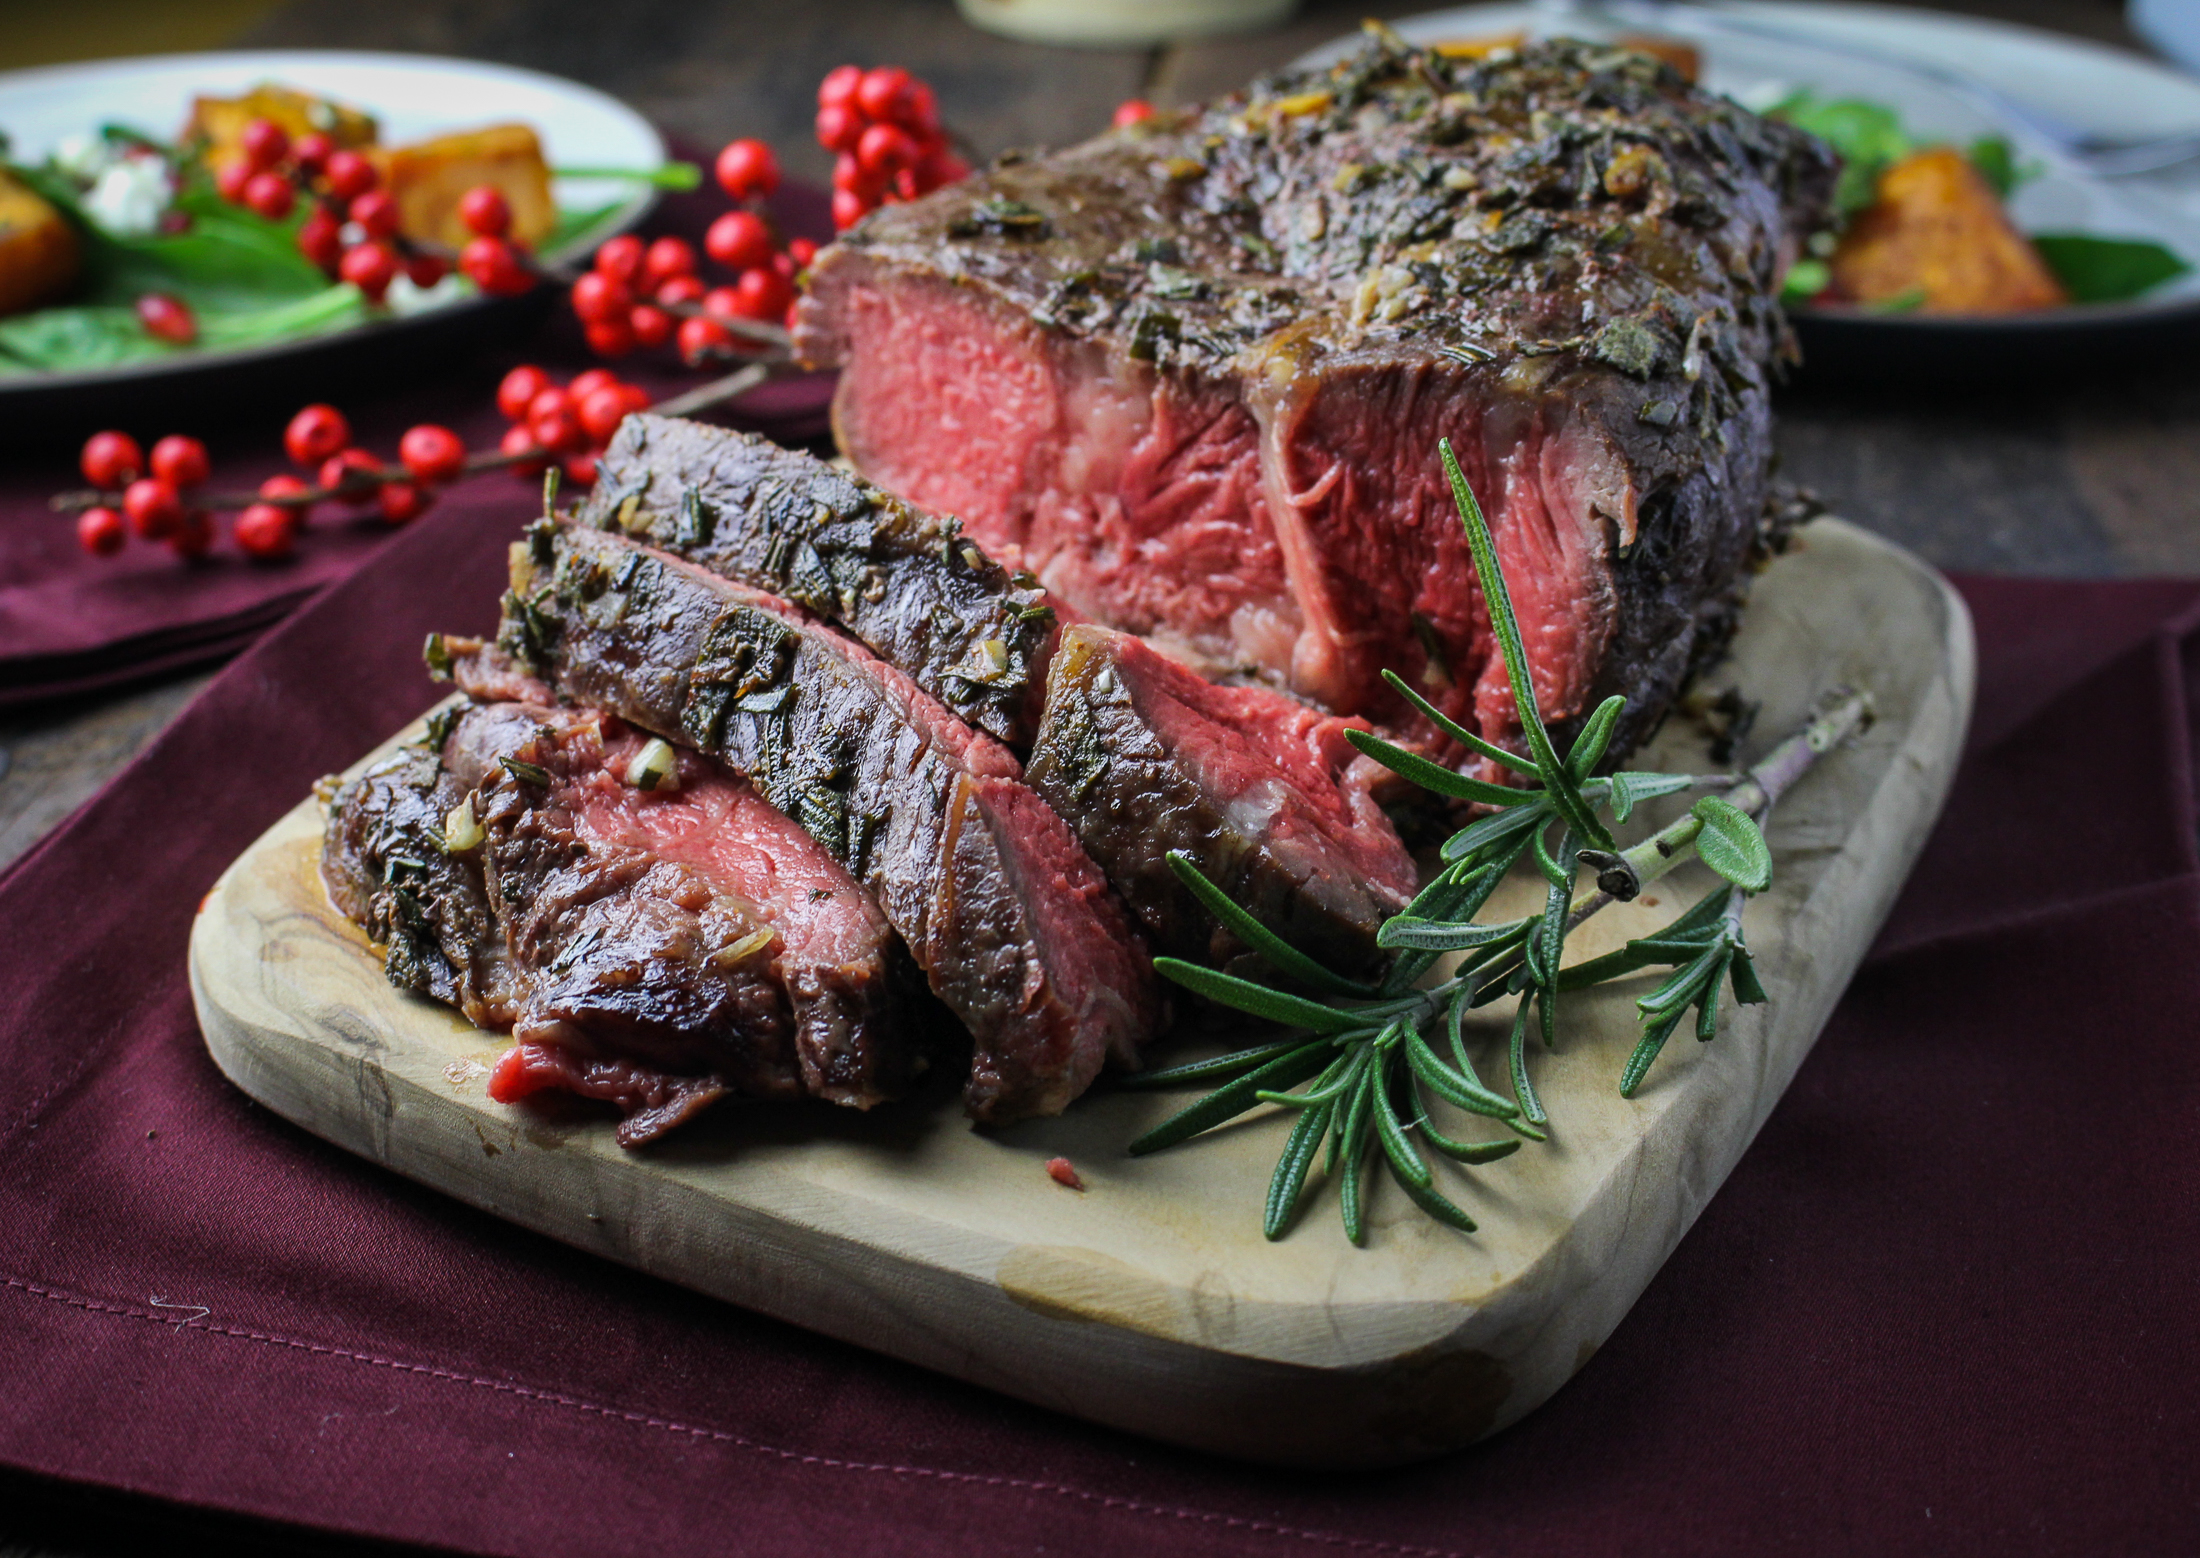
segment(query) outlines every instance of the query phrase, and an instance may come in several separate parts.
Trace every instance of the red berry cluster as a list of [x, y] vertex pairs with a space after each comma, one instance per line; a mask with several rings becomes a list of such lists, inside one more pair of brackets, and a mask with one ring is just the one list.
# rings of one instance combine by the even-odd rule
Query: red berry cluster
[[540, 476], [555, 460], [567, 481], [583, 486], [593, 485], [597, 474], [597, 457], [626, 415], [651, 405], [649, 393], [601, 368], [585, 371], [561, 386], [539, 367], [524, 364], [509, 371], [498, 387], [497, 404], [512, 425], [500, 441], [500, 453], [510, 459], [514, 474], [527, 480]]
[[[447, 253], [406, 239], [399, 230], [401, 212], [371, 159], [357, 150], [337, 147], [318, 131], [293, 139], [278, 125], [262, 117], [249, 122], [239, 140], [240, 157], [216, 175], [220, 196], [273, 222], [288, 219], [302, 197], [314, 203], [295, 234], [300, 252], [332, 277], [355, 285], [370, 302], [380, 302], [401, 269], [416, 286], [433, 286], [452, 269]], [[459, 266], [485, 293], [522, 293], [534, 284], [534, 274], [507, 235], [512, 215], [502, 195], [490, 186], [470, 190], [459, 206], [462, 219], [476, 236], [459, 255]], [[138, 308], [149, 332], [170, 339], [189, 340], [165, 332], [146, 311], [150, 298], [141, 300]]]
[[[689, 242], [669, 235], [647, 244], [630, 234], [609, 240], [597, 252], [592, 269], [573, 283], [571, 301], [593, 351], [608, 358], [673, 342], [690, 366], [735, 349], [737, 342], [728, 320], [776, 324], [786, 319], [796, 298], [795, 279], [815, 255], [816, 245], [799, 237], [780, 250], [768, 219], [747, 204], [716, 219], [706, 234], [703, 247], [709, 258], [734, 273], [733, 284], [712, 287], [698, 274], [698, 256]], [[744, 139], [725, 146], [714, 165], [718, 182], [732, 198], [750, 204], [775, 191], [781, 177], [775, 156], [763, 142]]]
[[214, 541], [211, 518], [207, 511], [190, 500], [211, 472], [206, 449], [199, 440], [172, 434], [155, 443], [149, 463], [135, 440], [122, 432], [106, 431], [91, 436], [82, 449], [79, 462], [84, 476], [99, 491], [103, 502], [80, 513], [77, 523], [78, 542], [87, 551], [104, 557], [120, 552], [132, 532], [146, 540], [165, 541], [180, 557], [201, 557]]
[[884, 202], [912, 199], [967, 176], [970, 169], [950, 148], [931, 87], [899, 66], [880, 66], [867, 70], [849, 64], [830, 71], [819, 86], [816, 132], [819, 143], [835, 154], [833, 213], [836, 230], [844, 230]]
[[214, 545], [213, 507], [237, 508], [231, 539], [247, 556], [269, 560], [290, 554], [314, 503], [333, 500], [359, 507], [374, 504], [387, 524], [404, 524], [426, 510], [436, 489], [465, 473], [469, 454], [455, 432], [429, 423], [410, 428], [400, 440], [397, 464], [389, 467], [352, 442], [348, 422], [336, 407], [315, 403], [300, 410], [285, 429], [284, 447], [292, 462], [315, 475], [312, 483], [286, 473], [267, 478], [254, 494], [208, 497], [200, 492], [211, 470], [203, 443], [177, 434], [160, 439], [146, 461], [134, 439], [118, 430], [96, 433], [84, 444], [79, 464], [98, 501], [78, 513], [77, 536], [84, 551], [104, 557], [120, 552], [132, 533], [144, 539], [165, 541], [180, 557], [203, 557]]

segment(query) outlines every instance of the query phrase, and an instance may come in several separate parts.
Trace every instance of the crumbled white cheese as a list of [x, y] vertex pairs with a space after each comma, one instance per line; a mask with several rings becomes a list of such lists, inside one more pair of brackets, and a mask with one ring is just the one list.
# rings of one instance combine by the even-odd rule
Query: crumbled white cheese
[[102, 170], [82, 205], [86, 215], [99, 227], [118, 238], [148, 237], [158, 230], [163, 213], [168, 209], [172, 191], [166, 167], [157, 157], [126, 157]]

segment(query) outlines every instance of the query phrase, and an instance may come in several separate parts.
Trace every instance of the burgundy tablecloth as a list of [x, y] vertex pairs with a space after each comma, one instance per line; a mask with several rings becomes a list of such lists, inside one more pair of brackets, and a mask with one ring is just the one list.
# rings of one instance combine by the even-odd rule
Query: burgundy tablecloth
[[1082, 1425], [687, 1294], [501, 1224], [326, 1146], [246, 1101], [203, 1053], [184, 982], [185, 928], [206, 885], [320, 773], [342, 765], [433, 696], [413, 660], [425, 629], [488, 625], [505, 530], [452, 508], [426, 520], [234, 663], [134, 766], [0, 885], [0, 1466], [197, 1505], [492, 1554], [1396, 1553], [1400, 1554], [2161, 1553], [2199, 1547], [2200, 923], [2192, 770], [2196, 586], [1967, 582], [1983, 648], [1979, 716], [1966, 771], [1912, 887], [1813, 1055], [1747, 1157], [1611, 1340], [1552, 1402], [1487, 1445], [1415, 1469], [1337, 1477], [1249, 1470]]
[[[331, 581], [346, 576], [391, 537], [388, 525], [330, 505], [319, 511], [295, 556], [278, 564], [250, 563], [225, 544], [201, 564], [184, 565], [163, 547], [134, 544], [114, 559], [89, 558], [76, 546], [72, 518], [50, 511], [51, 495], [82, 486], [74, 440], [56, 440], [0, 463], [0, 710], [86, 694], [220, 660], [240, 649]], [[442, 347], [426, 350], [402, 391], [363, 394], [311, 357], [299, 361], [295, 404], [327, 399], [347, 412], [360, 443], [389, 459], [403, 430], [421, 421], [448, 424], [476, 448], [493, 446], [507, 426], [492, 404], [497, 379], [515, 362], [536, 361], [563, 378], [590, 366], [607, 366], [660, 395], [684, 391], [708, 376], [681, 367], [670, 350], [640, 354], [606, 365], [589, 355], [567, 308], [559, 307], [528, 337], [502, 348], [454, 358]], [[279, 444], [287, 409], [234, 415], [218, 399], [202, 404], [186, 400], [157, 424], [127, 427], [145, 447], [168, 431], [204, 436], [210, 446], [218, 490], [243, 490], [288, 467]], [[792, 441], [823, 434], [830, 377], [806, 375], [766, 385], [715, 417]], [[679, 233], [695, 241], [727, 202], [709, 186], [697, 193], [665, 198], [641, 230], [644, 234]], [[789, 233], [830, 237], [829, 206], [824, 191], [790, 184], [774, 199], [774, 214]], [[505, 477], [484, 477], [454, 488], [439, 501], [485, 515], [503, 511]]]

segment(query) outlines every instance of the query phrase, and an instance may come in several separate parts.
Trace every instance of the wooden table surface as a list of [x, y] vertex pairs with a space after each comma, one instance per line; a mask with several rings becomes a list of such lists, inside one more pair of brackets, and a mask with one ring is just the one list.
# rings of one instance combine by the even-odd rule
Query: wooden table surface
[[[0, 17], [0, 47], [18, 46], [8, 63], [189, 47], [250, 46], [367, 48], [465, 55], [565, 74], [621, 96], [666, 128], [711, 145], [745, 133], [770, 138], [795, 174], [823, 182], [830, 165], [809, 137], [816, 81], [837, 63], [901, 62], [933, 82], [952, 123], [983, 152], [1074, 140], [1099, 128], [1123, 98], [1186, 102], [1226, 90], [1373, 15], [1431, 10], [1435, 1], [1307, 0], [1291, 24], [1262, 34], [1141, 51], [1069, 51], [1018, 44], [970, 29], [946, 0], [813, 0], [798, 6], [699, 0], [290, 0], [222, 0], [187, 11], [134, 0], [76, 0], [40, 11], [36, 28]], [[1814, 487], [1843, 514], [1896, 539], [1946, 569], [2061, 576], [2200, 575], [2200, 376], [2189, 366], [2140, 372], [2108, 364], [2084, 380], [2047, 373], [1959, 391], [1897, 383], [1870, 388], [1800, 385], [1783, 397], [1778, 441], [1785, 474]], [[0, 867], [26, 850], [159, 732], [206, 680], [202, 674], [119, 697], [0, 722]], [[0, 1556], [141, 1549], [171, 1518], [101, 1500], [71, 1505], [51, 1523], [24, 1525], [14, 1479], [0, 1475]], [[2138, 48], [2116, 0], [1942, 0], [1942, 8], [2003, 18]], [[252, 1547], [252, 1534], [224, 1528], [223, 1540]]]

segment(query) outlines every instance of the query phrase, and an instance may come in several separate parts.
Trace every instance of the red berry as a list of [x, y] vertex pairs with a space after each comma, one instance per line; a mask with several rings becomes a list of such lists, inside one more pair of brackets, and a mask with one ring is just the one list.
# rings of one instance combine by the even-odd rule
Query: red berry
[[226, 165], [216, 174], [215, 183], [217, 192], [224, 201], [233, 204], [244, 204], [246, 190], [259, 171], [248, 162], [236, 161]]
[[641, 238], [628, 234], [613, 238], [600, 247], [595, 255], [594, 270], [631, 287], [639, 282], [646, 259], [646, 248]]
[[626, 397], [617, 386], [606, 386], [595, 390], [580, 401], [578, 415], [581, 427], [593, 443], [601, 445], [610, 439], [627, 413]]
[[872, 205], [852, 191], [841, 189], [834, 192], [832, 203], [832, 214], [836, 231], [844, 231], [857, 223], [872, 209]]
[[906, 131], [893, 124], [874, 124], [865, 130], [858, 143], [855, 159], [864, 173], [875, 179], [882, 179], [914, 165], [919, 156], [917, 144]]
[[317, 475], [317, 484], [327, 492], [340, 496], [343, 501], [356, 505], [372, 501], [380, 482], [358, 479], [364, 477], [379, 478], [382, 468], [379, 461], [363, 449], [349, 448], [340, 451], [322, 463]]
[[701, 305], [707, 314], [722, 319], [740, 318], [738, 295], [734, 287], [728, 286], [711, 289], [701, 301]]
[[773, 270], [760, 268], [744, 272], [734, 286], [736, 311], [741, 317], [764, 322], [777, 322], [794, 298], [790, 284]]
[[122, 514], [110, 507], [100, 506], [84, 510], [78, 517], [76, 531], [79, 544], [85, 552], [97, 556], [110, 556], [120, 551], [127, 541], [127, 529]]
[[510, 229], [512, 214], [507, 198], [494, 186], [478, 185], [468, 190], [459, 202], [458, 213], [463, 224], [474, 234], [486, 236], [504, 236]]
[[667, 309], [674, 309], [680, 306], [699, 302], [707, 290], [705, 283], [697, 276], [679, 276], [671, 279], [658, 289], [655, 295], [656, 304]]
[[290, 148], [290, 137], [279, 125], [265, 118], [254, 118], [242, 129], [238, 144], [245, 160], [256, 169], [271, 169], [281, 162]]
[[857, 156], [851, 153], [836, 158], [832, 182], [835, 191], [854, 194], [868, 203], [875, 203], [885, 181], [867, 172]]
[[466, 448], [454, 432], [440, 425], [422, 424], [410, 428], [399, 441], [399, 458], [410, 475], [418, 482], [429, 485], [444, 484], [462, 473], [466, 458]]
[[916, 171], [919, 189], [925, 193], [958, 182], [969, 175], [971, 170], [968, 164], [943, 147], [926, 154]]
[[564, 388], [569, 404], [576, 406], [588, 396], [603, 388], [615, 387], [621, 382], [611, 370], [600, 368], [591, 368], [575, 376]]
[[561, 404], [551, 408], [531, 412], [526, 428], [534, 444], [544, 450], [560, 453], [580, 448], [584, 437], [577, 415], [569, 405]]
[[681, 322], [677, 334], [678, 347], [682, 358], [692, 366], [699, 365], [710, 352], [730, 348], [733, 344], [733, 337], [718, 320], [702, 317], [689, 317]]
[[591, 271], [580, 276], [572, 285], [571, 300], [574, 313], [586, 324], [615, 318], [622, 319], [634, 304], [633, 294], [625, 283], [599, 271]]
[[775, 274], [791, 284], [799, 272], [799, 267], [791, 254], [785, 251], [771, 256], [769, 267]]
[[87, 440], [80, 454], [80, 468], [88, 483], [104, 492], [117, 490], [137, 477], [144, 468], [144, 459], [137, 442], [125, 433], [110, 430], [96, 433]]
[[1154, 116], [1155, 111], [1150, 102], [1136, 98], [1124, 101], [1114, 112], [1111, 123], [1116, 129], [1123, 129], [1150, 119]]
[[560, 462], [565, 481], [573, 486], [592, 487], [598, 479], [599, 463], [596, 455], [587, 451], [568, 456]]
[[930, 86], [921, 80], [913, 79], [911, 84], [908, 113], [901, 122], [921, 141], [929, 141], [940, 137], [941, 129], [936, 96]]
[[648, 292], [677, 277], [694, 274], [697, 268], [697, 258], [694, 246], [681, 238], [667, 235], [658, 239], [649, 246], [638, 291]]
[[851, 152], [866, 126], [866, 121], [852, 105], [834, 105], [819, 109], [815, 121], [815, 132], [818, 143], [830, 152]]
[[[304, 407], [291, 419], [284, 432], [284, 447], [292, 462], [302, 467], [318, 466], [343, 450], [352, 437], [348, 422], [341, 412], [332, 406], [318, 403]], [[331, 485], [324, 476], [322, 485]]]
[[712, 259], [731, 270], [740, 271], [765, 262], [772, 251], [772, 236], [766, 221], [752, 212], [738, 210], [724, 214], [715, 220], [706, 234], [705, 247]]
[[279, 172], [264, 171], [253, 174], [243, 187], [241, 202], [256, 214], [269, 221], [280, 221], [288, 217], [295, 205], [296, 192], [289, 179]]
[[402, 525], [416, 518], [429, 507], [431, 500], [430, 494], [421, 487], [401, 482], [390, 482], [381, 487], [377, 500], [383, 519], [391, 525]]
[[635, 344], [635, 339], [629, 320], [630, 310], [621, 314], [587, 323], [583, 329], [584, 338], [591, 352], [600, 357], [617, 358], [631, 352]]
[[329, 193], [338, 200], [349, 201], [375, 188], [380, 182], [379, 175], [372, 162], [360, 153], [349, 149], [343, 149], [330, 153], [322, 173]]
[[153, 477], [180, 491], [202, 484], [210, 475], [210, 463], [204, 444], [197, 439], [179, 435], [170, 435], [156, 442], [150, 453], [149, 468]]
[[288, 555], [294, 547], [298, 522], [293, 510], [270, 503], [255, 503], [242, 510], [235, 522], [232, 534], [239, 549], [253, 559], [271, 560]]
[[544, 416], [571, 409], [570, 393], [567, 389], [547, 384], [530, 402], [526, 413], [529, 420], [539, 416]]
[[760, 140], [747, 138], [734, 141], [722, 149], [716, 161], [714, 172], [720, 185], [730, 197], [739, 200], [770, 195], [779, 185], [780, 173], [776, 158], [770, 147]]
[[[515, 425], [507, 430], [500, 442], [500, 452], [508, 456], [518, 456], [540, 452], [527, 427], [523, 425]], [[520, 459], [510, 467], [514, 475], [523, 479], [539, 476], [547, 467], [547, 459]]]
[[197, 327], [194, 315], [187, 305], [174, 296], [160, 293], [146, 293], [137, 298], [136, 312], [141, 325], [149, 336], [177, 345], [188, 345], [196, 339]]
[[510, 421], [517, 422], [526, 419], [532, 401], [545, 390], [552, 387], [548, 376], [541, 368], [531, 365], [521, 365], [510, 370], [500, 382], [496, 397], [500, 412]]
[[311, 175], [322, 171], [335, 149], [334, 144], [327, 135], [316, 131], [299, 137], [291, 146], [292, 161], [301, 173]]
[[822, 79], [818, 91], [818, 106], [822, 107], [851, 106], [865, 74], [861, 67], [850, 64], [835, 68]]
[[381, 302], [398, 271], [397, 257], [388, 245], [376, 239], [354, 245], [344, 254], [338, 269], [339, 280], [352, 283], [371, 304]]
[[416, 287], [424, 289], [432, 287], [441, 282], [450, 272], [449, 262], [440, 255], [420, 252], [407, 255], [403, 267], [408, 280]]
[[459, 262], [460, 270], [484, 292], [493, 295], [517, 295], [531, 290], [535, 279], [508, 241], [498, 237], [478, 236], [465, 244]]
[[652, 403], [650, 394], [639, 386], [631, 383], [623, 383], [616, 386], [622, 398], [622, 403], [629, 412], [647, 410]]
[[179, 558], [193, 560], [204, 556], [212, 547], [215, 537], [211, 516], [205, 510], [190, 510], [182, 513], [175, 527], [167, 536], [167, 543]]
[[124, 491], [122, 509], [133, 531], [145, 539], [157, 539], [171, 534], [182, 521], [183, 509], [178, 493], [167, 484], [152, 478], [141, 478], [130, 483]]
[[855, 93], [855, 104], [870, 120], [899, 122], [909, 110], [913, 79], [906, 70], [895, 66], [879, 66], [866, 72]]
[[340, 223], [323, 207], [318, 207], [301, 223], [296, 240], [300, 251], [310, 261], [325, 271], [334, 272], [340, 264], [344, 249]]
[[814, 259], [819, 247], [814, 241], [804, 237], [797, 237], [789, 241], [786, 251], [795, 264], [798, 270], [807, 269]]
[[389, 238], [395, 236], [399, 229], [400, 213], [394, 196], [385, 190], [374, 189], [355, 198], [349, 203], [348, 216], [371, 238]]
[[[299, 478], [286, 473], [272, 476], [262, 482], [258, 490], [261, 497], [273, 501], [295, 497], [308, 491], [308, 484]], [[278, 505], [287, 508], [301, 524], [310, 514], [310, 504], [301, 502]]]

